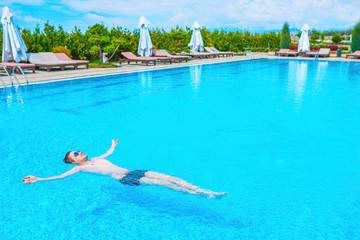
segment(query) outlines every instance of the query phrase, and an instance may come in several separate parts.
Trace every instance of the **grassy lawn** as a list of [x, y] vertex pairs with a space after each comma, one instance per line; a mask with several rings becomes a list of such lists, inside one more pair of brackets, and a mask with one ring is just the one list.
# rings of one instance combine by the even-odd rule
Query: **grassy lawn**
[[99, 60], [95, 60], [89, 63], [89, 65], [90, 68], [113, 68], [117, 66], [115, 65], [119, 63], [115, 62], [111, 62], [100, 64]]

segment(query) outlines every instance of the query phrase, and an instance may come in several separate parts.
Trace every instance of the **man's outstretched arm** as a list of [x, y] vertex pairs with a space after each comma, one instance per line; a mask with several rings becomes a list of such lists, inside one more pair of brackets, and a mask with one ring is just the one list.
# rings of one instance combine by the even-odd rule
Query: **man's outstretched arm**
[[45, 181], [61, 179], [72, 175], [79, 172], [82, 169], [78, 166], [76, 167], [75, 167], [70, 170], [69, 171], [57, 176], [54, 176], [45, 178], [41, 178], [30, 175], [23, 178], [23, 182], [27, 184], [29, 184], [40, 181]]
[[104, 159], [113, 153], [119, 141], [117, 140], [119, 139], [113, 139], [112, 142], [111, 146], [107, 151], [105, 154], [95, 157], [91, 158], [94, 159]]

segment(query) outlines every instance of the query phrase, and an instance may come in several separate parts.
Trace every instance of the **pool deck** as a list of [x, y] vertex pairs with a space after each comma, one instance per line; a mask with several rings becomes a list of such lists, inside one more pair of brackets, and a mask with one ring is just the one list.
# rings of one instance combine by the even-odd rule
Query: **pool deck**
[[[49, 72], [43, 69], [37, 70], [34, 74], [30, 71], [25, 71], [29, 83], [37, 83], [53, 81], [70, 80], [76, 78], [80, 78], [90, 76], [100, 76], [112, 74], [126, 73], [133, 72], [151, 70], [172, 68], [205, 64], [209, 64], [226, 62], [237, 61], [242, 61], [249, 60], [249, 58], [242, 56], [236, 56], [232, 57], [224, 57], [205, 59], [197, 59], [186, 62], [167, 64], [159, 63], [156, 65], [151, 65], [147, 66], [141, 63], [135, 64], [122, 64], [114, 68], [90, 68], [88, 69], [80, 67], [76, 70], [68, 68], [63, 71], [53, 69]], [[314, 60], [314, 57], [280, 57], [274, 56], [274, 53], [253, 53], [251, 57], [260, 58], [267, 58], [290, 59], [297, 59]], [[349, 61], [360, 62], [359, 59], [345, 59], [345, 57], [341, 57], [341, 58], [330, 55], [330, 57], [317, 59], [321, 61]], [[11, 83], [9, 78], [3, 73], [1, 73], [1, 77], [7, 86], [11, 84]], [[21, 74], [17, 74], [18, 79], [21, 84], [26, 83], [26, 79]], [[2, 86], [2, 82], [0, 82], [0, 89]], [[13, 79], [14, 84], [17, 81]]]

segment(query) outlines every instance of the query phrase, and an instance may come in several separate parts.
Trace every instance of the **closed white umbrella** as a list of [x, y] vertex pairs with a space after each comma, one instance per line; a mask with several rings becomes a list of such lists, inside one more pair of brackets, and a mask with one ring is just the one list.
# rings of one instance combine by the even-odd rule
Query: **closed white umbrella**
[[308, 25], [309, 24], [304, 24], [301, 30], [301, 36], [299, 40], [298, 48], [298, 52], [303, 51], [301, 52], [306, 52], [310, 51], [310, 44], [309, 40], [310, 28]]
[[140, 37], [138, 47], [138, 52], [137, 50], [138, 55], [148, 57], [152, 55], [152, 43], [148, 29], [149, 23], [144, 16], [141, 16], [139, 21], [138, 26], [140, 29]]
[[191, 50], [203, 52], [204, 50], [204, 46], [203, 41], [200, 30], [201, 29], [200, 24], [196, 21], [195, 21], [192, 27], [193, 31], [190, 42], [188, 45], [189, 46]]
[[2, 16], [1, 21], [3, 25], [3, 38], [2, 61], [4, 62], [13, 61], [17, 62], [26, 61], [28, 60], [26, 52], [27, 52], [27, 48], [25, 44], [17, 27], [12, 20], [13, 14], [10, 12], [8, 7], [4, 7]]

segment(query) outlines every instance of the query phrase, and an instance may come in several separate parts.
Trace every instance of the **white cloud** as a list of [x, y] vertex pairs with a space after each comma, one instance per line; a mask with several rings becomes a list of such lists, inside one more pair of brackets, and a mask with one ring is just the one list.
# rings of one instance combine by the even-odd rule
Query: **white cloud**
[[[184, 27], [191, 27], [194, 21], [198, 21], [203, 26], [210, 28], [220, 28], [224, 27], [255, 30], [260, 29], [267, 30], [280, 29], [286, 20], [291, 26], [299, 28], [305, 23], [317, 29], [349, 28], [356, 24], [360, 19], [360, 2], [356, 0], [256, 0], [249, 1], [247, 0], [224, 0], [220, 1], [210, 0], [199, 0], [195, 1], [189, 0], [176, 1], [170, 0], [144, 0], [140, 1], [126, 0], [71, 0], [53, 1], [31, 0], [14, 1], [4, 0], [7, 2], [27, 4], [31, 3], [44, 4], [44, 8], [51, 9], [52, 12], [59, 13], [59, 22], [54, 24], [65, 24], [69, 25], [73, 21], [81, 23], [81, 26], [88, 26], [100, 21], [109, 27], [116, 26], [120, 26], [132, 30], [137, 28], [137, 24], [141, 15], [144, 15], [150, 23], [150, 28], [160, 28], [169, 29], [177, 26]], [[17, 11], [24, 11], [29, 16], [29, 10], [21, 9], [17, 6]], [[67, 23], [63, 22], [66, 17]]]
[[31, 5], [41, 5], [46, 3], [46, 1], [44, 0], [3, 0], [1, 3], [1, 5], [7, 6], [12, 4], [16, 4]]
[[176, 14], [175, 15], [170, 17], [169, 20], [169, 24], [173, 25], [174, 26], [179, 25], [180, 22], [186, 22], [188, 21], [188, 17], [182, 12], [180, 12]]
[[49, 7], [49, 8], [59, 13], [63, 13], [69, 15], [77, 15], [77, 12], [75, 12], [66, 8], [65, 9], [63, 5], [52, 5], [50, 6]]
[[132, 22], [126, 27], [136, 26], [137, 19], [144, 14], [150, 22], [152, 27], [164, 27], [169, 28], [177, 26], [191, 26], [195, 20], [209, 28], [223, 27], [254, 28], [263, 28], [267, 29], [280, 28], [286, 20], [293, 26], [300, 26], [307, 22], [319, 28], [335, 28], [339, 23], [340, 27], [354, 25], [354, 21], [360, 19], [360, 4], [356, 1], [321, 0], [317, 1], [309, 0], [276, 0], [255, 0], [251, 1], [241, 0], [235, 1], [231, 0], [213, 1], [207, 1], [203, 0], [193, 1], [188, 0], [178, 1], [161, 0], [155, 1], [145, 0], [141, 1], [91, 0], [85, 2], [78, 0], [64, 0], [63, 3], [74, 10], [82, 12], [91, 12], [117, 17], [122, 16], [131, 19]]
[[39, 19], [32, 16], [25, 16], [20, 19], [25, 22], [36, 23], [42, 23], [45, 21], [40, 19]]
[[281, 0], [275, 1], [265, 1], [261, 0], [247, 1], [240, 0], [235, 2], [227, 2], [222, 10], [227, 13], [224, 21], [231, 26], [231, 22], [247, 25], [251, 27], [261, 27], [266, 29], [281, 28], [284, 22], [287, 21], [291, 25], [299, 28], [306, 22], [318, 29], [325, 29], [341, 27], [354, 25], [360, 18], [360, 13], [358, 10], [360, 7], [359, 1], [343, 1], [329, 0], [313, 1], [309, 0], [295, 1], [296, 0], [290, 1]]
[[95, 22], [103, 22], [105, 18], [102, 16], [97, 15], [97, 14], [88, 13], [85, 15], [85, 19], [88, 20]]

